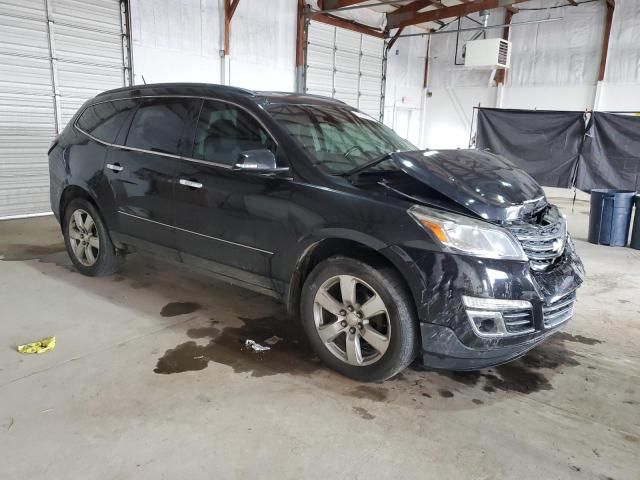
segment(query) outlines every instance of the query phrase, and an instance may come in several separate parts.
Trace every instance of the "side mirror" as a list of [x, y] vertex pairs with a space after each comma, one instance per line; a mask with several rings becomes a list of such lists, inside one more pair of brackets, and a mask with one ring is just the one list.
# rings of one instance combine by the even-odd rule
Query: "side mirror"
[[234, 170], [258, 172], [257, 173], [285, 172], [290, 169], [287, 167], [277, 167], [275, 155], [268, 149], [258, 149], [256, 150], [248, 150], [240, 153], [233, 167]]

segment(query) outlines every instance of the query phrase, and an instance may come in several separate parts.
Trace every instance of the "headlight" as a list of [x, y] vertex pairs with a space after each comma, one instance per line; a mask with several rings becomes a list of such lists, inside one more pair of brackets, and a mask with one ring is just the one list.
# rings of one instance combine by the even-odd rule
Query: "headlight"
[[409, 214], [426, 230], [434, 236], [436, 240], [453, 252], [467, 254], [487, 258], [508, 259], [526, 261], [528, 259], [519, 243], [508, 231], [492, 224], [461, 215], [437, 210], [423, 206], [415, 205], [408, 210]]

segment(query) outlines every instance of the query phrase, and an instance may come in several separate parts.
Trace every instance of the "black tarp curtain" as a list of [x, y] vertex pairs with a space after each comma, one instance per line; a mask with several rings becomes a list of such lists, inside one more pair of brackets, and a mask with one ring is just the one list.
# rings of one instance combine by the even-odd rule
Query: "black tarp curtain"
[[633, 190], [640, 190], [640, 117], [602, 112], [549, 111], [478, 108], [476, 138], [476, 147], [504, 156], [545, 186], [558, 187], [574, 187], [587, 192], [595, 188], [611, 188]]

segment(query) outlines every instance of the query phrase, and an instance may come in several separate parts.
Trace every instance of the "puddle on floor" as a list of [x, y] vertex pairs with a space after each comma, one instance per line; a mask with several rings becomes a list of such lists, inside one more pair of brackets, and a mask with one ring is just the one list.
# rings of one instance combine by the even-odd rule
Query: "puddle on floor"
[[[190, 340], [168, 350], [157, 362], [154, 372], [160, 374], [171, 374], [205, 369], [211, 361], [229, 366], [237, 373], [249, 373], [253, 378], [285, 373], [307, 375], [323, 367], [306, 342], [303, 333], [295, 321], [289, 320], [283, 315], [254, 318], [238, 317], [243, 325], [238, 327], [223, 327], [213, 317], [207, 326], [189, 329], [186, 333]], [[502, 392], [514, 392], [526, 394], [553, 389], [550, 379], [565, 367], [575, 367], [580, 365], [576, 353], [567, 348], [566, 342], [578, 342], [591, 346], [600, 342], [595, 339], [560, 332], [518, 360], [503, 365], [474, 372], [451, 372], [426, 370], [415, 364], [403, 374], [381, 385], [361, 385], [349, 387], [341, 392], [354, 398], [376, 402], [389, 402], [392, 390], [424, 400], [439, 398], [445, 401], [461, 397], [476, 406], [482, 405], [487, 401], [476, 398], [476, 392], [493, 395]], [[267, 351], [257, 352], [244, 345], [248, 338], [266, 346], [265, 340], [275, 336], [281, 339]], [[168, 304], [165, 308], [172, 306], [169, 310], [187, 313], [197, 310], [198, 305], [191, 302]]]
[[560, 332], [555, 335], [556, 338], [572, 342], [579, 343], [591, 346], [603, 343], [602, 341], [594, 338], [587, 337], [580, 335], [572, 335], [566, 332]]
[[354, 412], [355, 413], [362, 418], [366, 420], [371, 420], [376, 418], [375, 415], [371, 414], [369, 411], [362, 407], [354, 406], [352, 408]]
[[171, 317], [186, 314], [192, 313], [200, 309], [200, 305], [195, 302], [172, 302], [165, 305], [160, 311], [160, 315], [164, 317]]
[[[564, 366], [573, 367], [581, 364], [575, 359], [576, 353], [567, 349], [565, 343], [567, 341], [581, 341], [570, 335], [563, 332], [559, 332], [544, 343], [530, 351], [519, 359], [503, 365], [478, 371], [468, 372], [452, 372], [440, 371], [435, 373], [441, 376], [446, 377], [458, 383], [468, 387], [481, 387], [483, 391], [490, 394], [498, 391], [528, 394], [553, 388], [544, 370], [554, 370]], [[586, 343], [590, 346], [595, 343]]]
[[[243, 324], [239, 327], [231, 327], [219, 328], [217, 320], [211, 320], [209, 326], [187, 330], [188, 337], [195, 340], [183, 343], [167, 351], [157, 362], [154, 373], [169, 374], [205, 369], [211, 361], [232, 367], [236, 373], [249, 373], [255, 378], [283, 373], [296, 374], [308, 374], [322, 368], [320, 362], [295, 327], [294, 322], [282, 317], [268, 316], [256, 318], [239, 317]], [[257, 352], [245, 345], [245, 340], [250, 339], [264, 346], [266, 340], [275, 336], [282, 338], [265, 352]], [[207, 344], [197, 343], [196, 340], [209, 339]]]
[[352, 397], [362, 399], [368, 399], [375, 402], [383, 402], [387, 400], [389, 394], [388, 390], [384, 388], [371, 386], [367, 385], [361, 385], [347, 393]]
[[38, 259], [48, 255], [60, 252], [65, 250], [65, 247], [63, 243], [56, 243], [48, 245], [36, 245], [14, 244], [4, 245], [0, 254], [0, 259], [7, 261], [24, 261]]

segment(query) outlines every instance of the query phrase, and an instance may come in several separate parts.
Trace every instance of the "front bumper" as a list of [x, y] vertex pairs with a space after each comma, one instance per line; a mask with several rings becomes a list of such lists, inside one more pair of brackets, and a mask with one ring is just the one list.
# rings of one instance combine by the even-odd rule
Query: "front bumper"
[[[561, 259], [546, 272], [533, 272], [527, 262], [488, 259], [402, 247], [403, 258], [412, 262], [413, 274], [419, 277], [416, 282], [421, 288], [413, 288], [420, 322], [423, 361], [426, 367], [456, 370], [473, 370], [500, 364], [518, 358], [556, 332], [572, 316], [574, 296], [584, 277], [584, 267], [574, 248], [573, 243], [569, 240]], [[531, 303], [529, 327], [522, 333], [489, 338], [478, 335], [477, 329], [472, 328], [462, 296], [506, 300], [525, 300]]]

